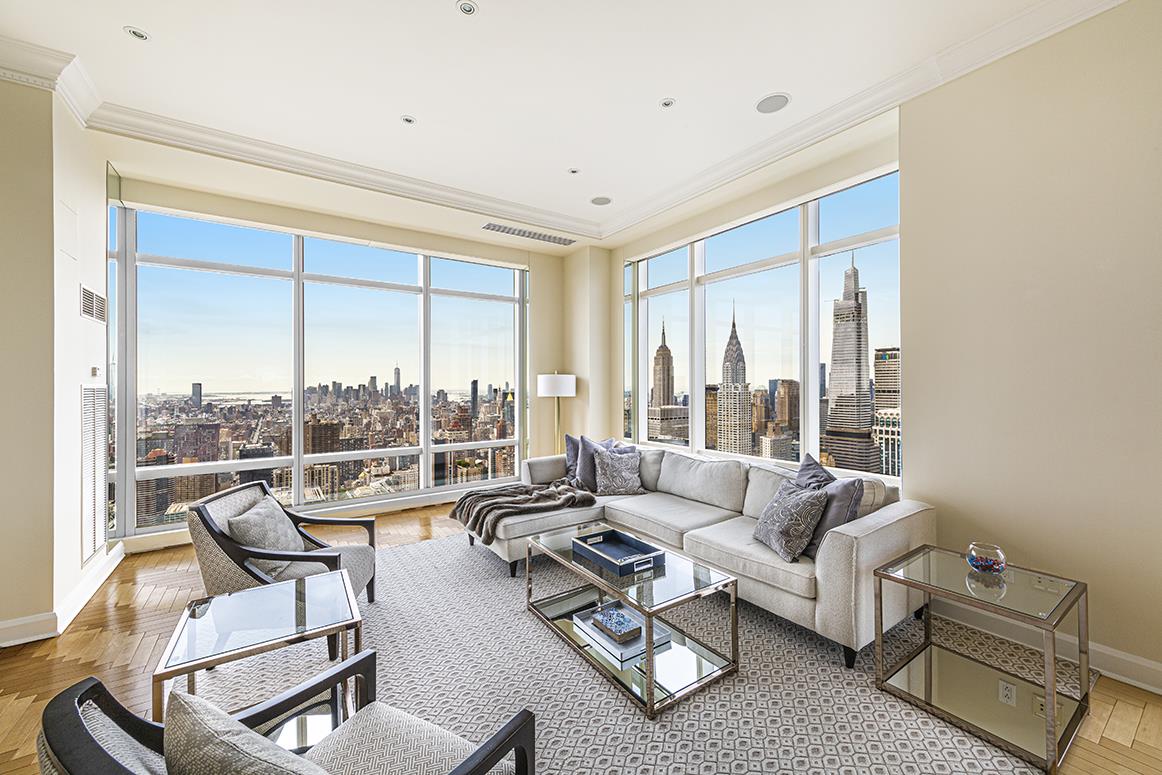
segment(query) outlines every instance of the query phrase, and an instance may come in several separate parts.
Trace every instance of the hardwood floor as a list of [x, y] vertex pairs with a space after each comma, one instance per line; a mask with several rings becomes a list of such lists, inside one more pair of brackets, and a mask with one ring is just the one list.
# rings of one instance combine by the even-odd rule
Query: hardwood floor
[[[150, 675], [185, 603], [204, 594], [192, 547], [184, 546], [129, 556], [123, 561], [61, 637], [0, 650], [0, 773], [36, 773], [35, 740], [44, 706], [55, 693], [89, 675], [97, 676], [131, 709], [144, 715], [150, 708]], [[1062, 769], [1063, 775], [1086, 773], [1105, 775], [1162, 775], [1162, 697], [1103, 676], [1093, 692], [1091, 713], [1081, 728]], [[447, 517], [447, 505], [381, 515], [377, 519], [377, 540], [380, 546], [405, 544], [461, 533], [460, 525]], [[362, 529], [329, 528], [317, 530], [319, 536], [334, 544], [362, 540]]]

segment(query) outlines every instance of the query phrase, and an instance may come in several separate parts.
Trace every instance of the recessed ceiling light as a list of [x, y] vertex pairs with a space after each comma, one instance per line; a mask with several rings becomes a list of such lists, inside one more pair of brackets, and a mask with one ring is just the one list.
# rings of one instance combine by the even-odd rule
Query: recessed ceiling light
[[676, 99], [669, 97], [663, 99], [658, 103], [662, 109], [668, 109], [674, 107], [677, 101]]
[[137, 40], [142, 41], [147, 41], [151, 38], [145, 31], [129, 25], [123, 27], [123, 31]]
[[790, 101], [790, 95], [783, 93], [774, 93], [760, 99], [756, 105], [756, 110], [761, 113], [766, 114], [770, 114], [780, 111], [788, 105]]
[[580, 173], [580, 169], [578, 168], [569, 168], [568, 170], [568, 174], [572, 175], [576, 175]]
[[457, 0], [457, 6], [461, 12], [466, 15], [474, 15], [478, 10], [476, 3], [471, 0]]
[[410, 115], [405, 114], [400, 117], [402, 122], [408, 125], [413, 125], [417, 123], [417, 119]]
[[599, 196], [592, 199], [591, 200], [592, 205], [601, 206], [609, 205], [612, 201], [610, 197], [604, 196]]

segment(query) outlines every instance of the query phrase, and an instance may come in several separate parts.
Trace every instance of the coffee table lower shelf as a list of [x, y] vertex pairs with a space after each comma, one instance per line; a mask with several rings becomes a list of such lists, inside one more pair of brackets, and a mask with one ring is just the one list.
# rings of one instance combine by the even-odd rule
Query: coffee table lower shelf
[[[1043, 769], [1051, 769], [1045, 757], [1046, 722], [1044, 708], [1045, 689], [1040, 685], [947, 648], [929, 643], [917, 648], [913, 656], [902, 661], [879, 685], [880, 689], [917, 706]], [[1068, 719], [1061, 729], [1057, 747], [1061, 759], [1074, 737], [1088, 709], [1088, 692], [1082, 700], [1057, 692], [1057, 719]], [[1013, 686], [1012, 705], [1003, 704], [997, 696], [1001, 681]]]
[[644, 656], [624, 667], [594, 645], [574, 628], [572, 616], [602, 602], [608, 602], [611, 598], [594, 585], [586, 585], [528, 603], [528, 609], [537, 615], [560, 637], [647, 713], [650, 718], [689, 695], [720, 679], [737, 671], [737, 664], [716, 650], [693, 637], [660, 616], [654, 618], [672, 631], [671, 640], [666, 646], [655, 649], [653, 670], [654, 700], [652, 709], [647, 703], [646, 688], [650, 672]]

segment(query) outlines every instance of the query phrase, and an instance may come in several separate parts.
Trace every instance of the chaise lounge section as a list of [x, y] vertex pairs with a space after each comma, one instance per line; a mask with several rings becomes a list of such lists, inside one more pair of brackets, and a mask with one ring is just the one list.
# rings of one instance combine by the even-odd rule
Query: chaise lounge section
[[[645, 495], [599, 496], [594, 506], [505, 518], [488, 548], [509, 563], [512, 575], [526, 554], [527, 538], [538, 533], [602, 520], [736, 576], [740, 598], [813, 631], [843, 647], [845, 663], [852, 668], [858, 651], [874, 640], [874, 569], [913, 548], [935, 541], [935, 516], [931, 505], [915, 500], [900, 500], [898, 488], [885, 479], [863, 472], [829, 469], [838, 477], [858, 477], [864, 481], [864, 493], [857, 519], [828, 531], [814, 559], [805, 556], [788, 563], [752, 536], [759, 516], [782, 482], [795, 479], [796, 469], [775, 464], [761, 464], [641, 447], [641, 477]], [[884, 627], [890, 627], [923, 605], [922, 597], [897, 584], [884, 589]], [[522, 465], [522, 480], [528, 484], [545, 484], [565, 476], [565, 455], [527, 459]]]

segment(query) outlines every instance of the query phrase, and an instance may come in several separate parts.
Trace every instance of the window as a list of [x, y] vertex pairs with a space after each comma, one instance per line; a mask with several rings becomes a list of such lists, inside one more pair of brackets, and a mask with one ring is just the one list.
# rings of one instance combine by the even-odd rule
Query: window
[[[124, 208], [110, 208], [110, 309], [126, 289], [135, 289], [126, 321], [110, 319], [110, 386], [129, 376], [131, 390], [110, 431], [110, 513], [127, 516], [115, 526], [120, 535], [182, 525], [189, 503], [232, 485], [263, 480], [283, 503], [300, 507], [389, 498], [439, 487], [514, 477], [519, 465], [526, 283], [520, 270], [355, 243]], [[127, 450], [116, 450], [116, 438], [129, 439]], [[118, 356], [137, 354], [131, 365]]]
[[[808, 452], [830, 465], [895, 475], [901, 475], [901, 355], [899, 331], [898, 173], [892, 173], [698, 240], [690, 245], [636, 261], [637, 274], [627, 273], [625, 287], [625, 431], [627, 438], [690, 446], [694, 449], [796, 462]], [[645, 425], [636, 427], [631, 421], [635, 402], [647, 415]]]
[[624, 334], [623, 343], [623, 434], [625, 438], [633, 438], [633, 363], [634, 353], [633, 330], [633, 304], [631, 300], [623, 303], [624, 313], [623, 330]]

